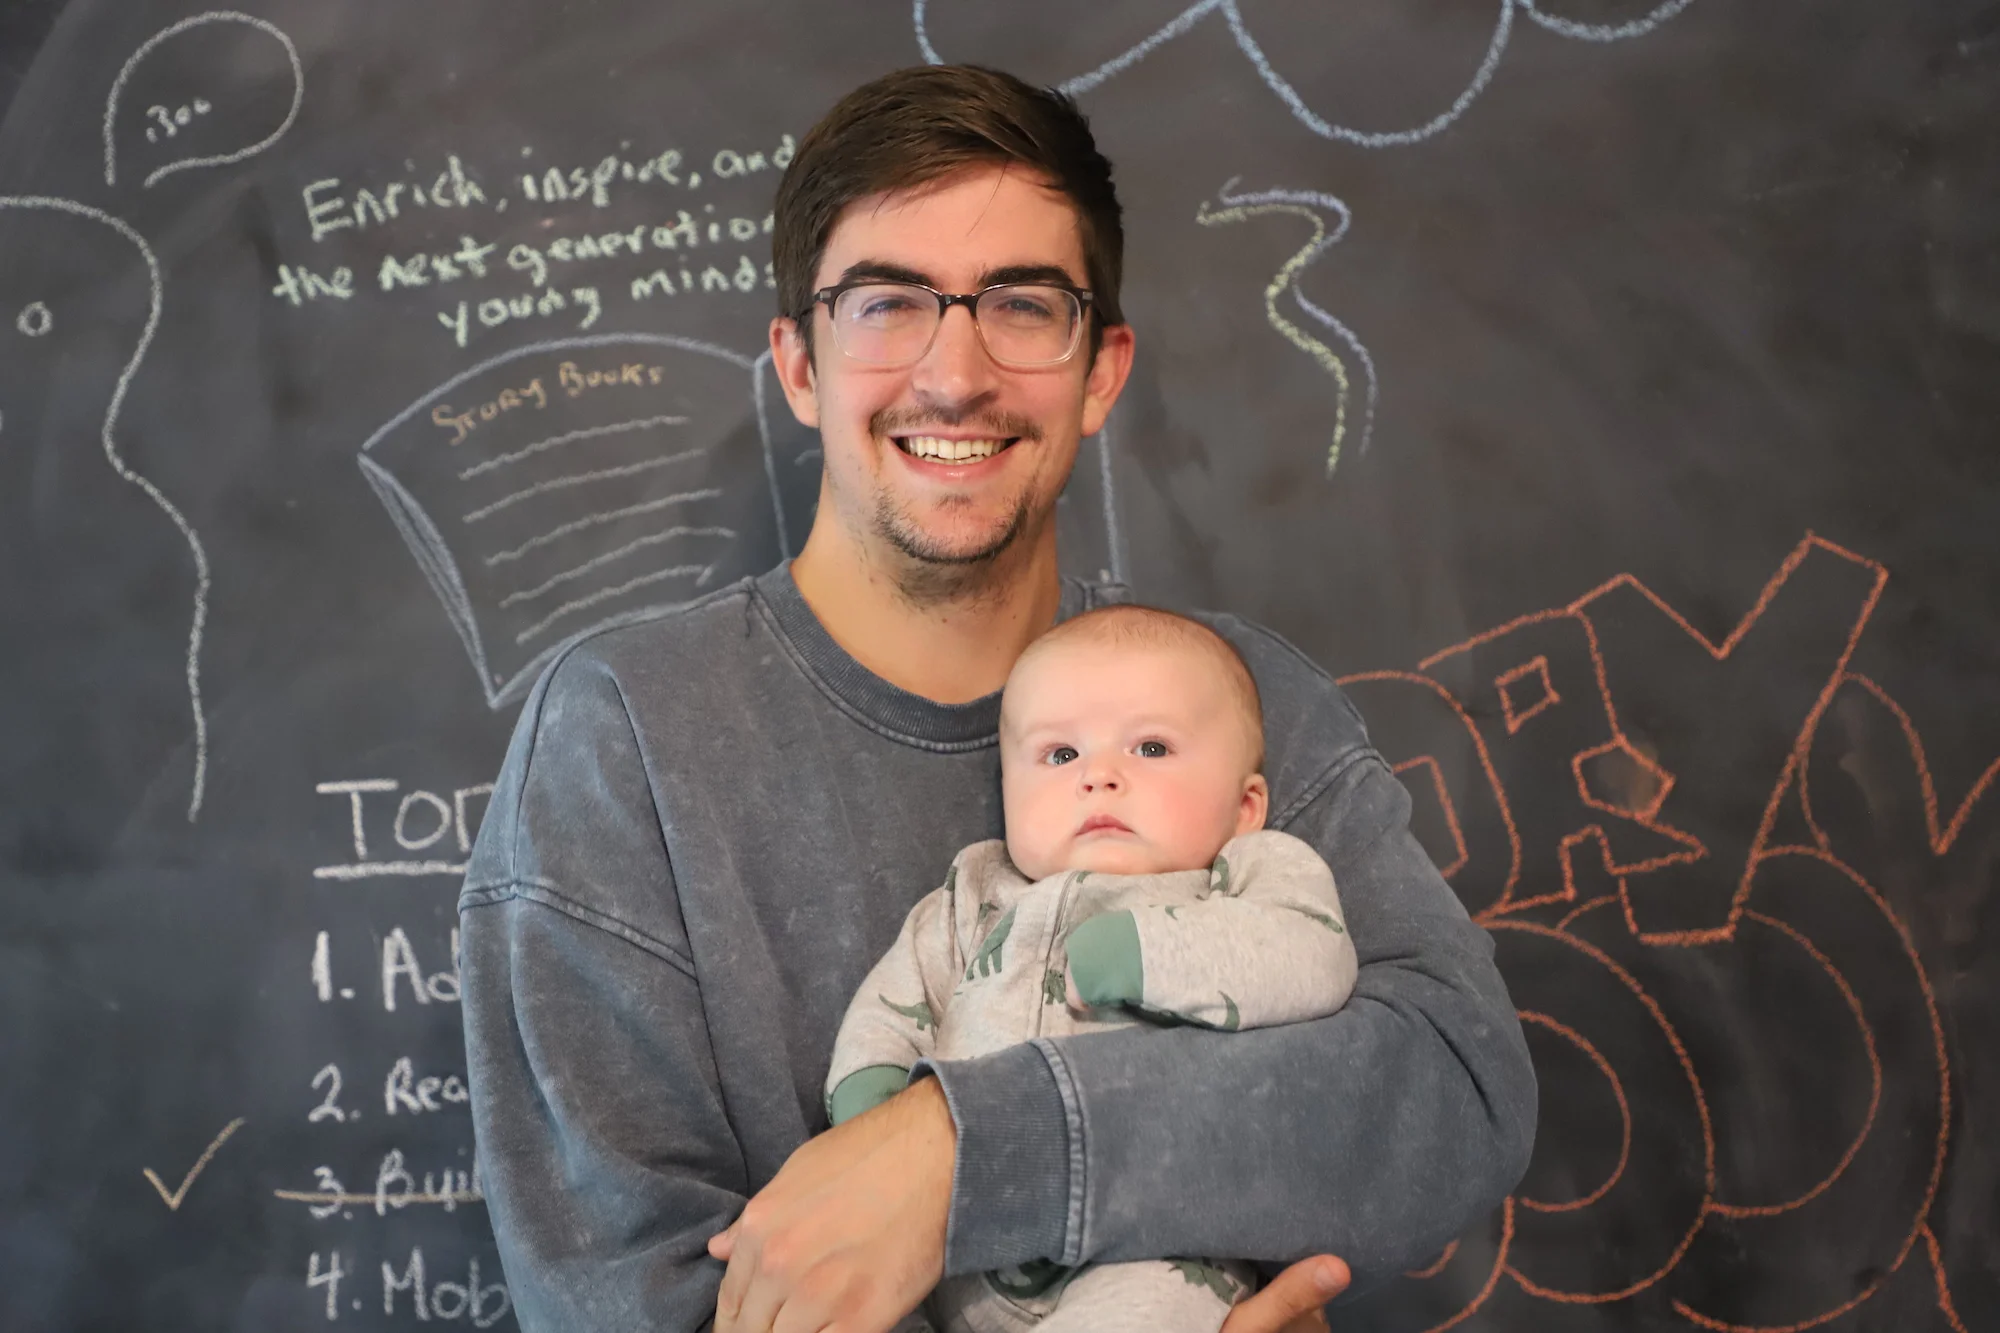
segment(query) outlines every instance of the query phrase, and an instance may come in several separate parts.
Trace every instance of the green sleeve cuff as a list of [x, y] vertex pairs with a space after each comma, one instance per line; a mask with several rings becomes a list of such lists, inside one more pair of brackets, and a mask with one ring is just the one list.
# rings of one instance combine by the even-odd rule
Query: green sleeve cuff
[[847, 1076], [834, 1088], [828, 1103], [830, 1123], [837, 1125], [862, 1114], [904, 1090], [908, 1081], [908, 1069], [891, 1065], [868, 1066]]
[[1139, 1003], [1143, 996], [1143, 968], [1140, 942], [1133, 914], [1129, 910], [1103, 913], [1083, 921], [1067, 935], [1066, 946], [1069, 969], [1080, 999], [1093, 1008]]

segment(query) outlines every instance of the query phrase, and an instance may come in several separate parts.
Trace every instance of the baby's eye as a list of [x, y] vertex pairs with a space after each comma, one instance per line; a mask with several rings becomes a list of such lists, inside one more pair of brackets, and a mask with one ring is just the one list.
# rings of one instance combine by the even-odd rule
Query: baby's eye
[[1163, 758], [1169, 754], [1169, 749], [1165, 742], [1155, 740], [1148, 740], [1140, 743], [1136, 748], [1136, 752], [1139, 756], [1149, 758]]
[[1046, 762], [1052, 765], [1062, 765], [1073, 761], [1079, 757], [1079, 753], [1075, 748], [1065, 745], [1058, 745], [1051, 748], [1046, 754]]

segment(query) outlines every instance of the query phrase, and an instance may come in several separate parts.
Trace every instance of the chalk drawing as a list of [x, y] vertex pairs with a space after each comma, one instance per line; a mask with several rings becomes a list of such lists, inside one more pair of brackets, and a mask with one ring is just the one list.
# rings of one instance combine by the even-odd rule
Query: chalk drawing
[[[715, 345], [670, 335], [610, 334], [535, 343], [482, 361], [433, 390], [385, 423], [363, 444], [358, 462], [442, 603], [471, 660], [491, 708], [518, 699], [548, 659], [580, 636], [685, 603], [708, 588], [723, 565], [744, 563], [739, 526], [722, 515], [732, 497], [700, 471], [763, 398], [756, 383], [760, 360]], [[428, 861], [418, 863], [378, 873], [431, 873]], [[769, 426], [759, 417], [760, 438], [769, 439]]]
[[[132, 355], [121, 371], [104, 416], [100, 437], [101, 449], [112, 470], [122, 480], [140, 489], [175, 525], [189, 549], [196, 577], [185, 669], [194, 732], [195, 764], [187, 815], [189, 822], [197, 820], [203, 804], [207, 763], [207, 726], [201, 692], [200, 657], [208, 611], [210, 569], [204, 546], [190, 522], [154, 483], [134, 470], [122, 457], [115, 438], [118, 416], [132, 382], [152, 342], [161, 317], [163, 294], [161, 268], [150, 246], [128, 223], [97, 208], [55, 197], [0, 195], [0, 210], [53, 210], [108, 227], [135, 247], [147, 266], [150, 312]], [[52, 328], [53, 315], [44, 321]]]
[[[1200, 0], [1115, 57], [1058, 85], [1061, 91], [1074, 97], [1099, 87], [1213, 15], [1225, 23], [1236, 46], [1270, 92], [1276, 96], [1299, 124], [1318, 136], [1367, 148], [1385, 148], [1415, 144], [1438, 134], [1460, 118], [1488, 86], [1506, 54], [1516, 10], [1551, 33], [1568, 38], [1603, 43], [1644, 36], [1683, 11], [1693, 0], [1666, 0], [1643, 17], [1621, 24], [1585, 24], [1540, 11], [1535, 0], [1499, 0], [1498, 13], [1484, 56], [1467, 85], [1443, 111], [1419, 125], [1391, 131], [1369, 131], [1328, 121], [1275, 69], [1244, 18], [1237, 0]], [[929, 0], [913, 0], [913, 23], [918, 49], [927, 64], [947, 63], [928, 35]]]
[[223, 1146], [247, 1120], [239, 1117], [227, 1124], [211, 1142], [186, 1174], [177, 1188], [169, 1192], [159, 1176], [150, 1167], [142, 1169], [142, 1175], [151, 1184], [170, 1211], [178, 1211], [193, 1184]]
[[[227, 153], [189, 157], [158, 166], [144, 178], [142, 188], [149, 188], [168, 175], [191, 168], [224, 165], [248, 158], [271, 146], [289, 130], [301, 110], [304, 91], [303, 65], [291, 39], [271, 22], [235, 11], [213, 11], [186, 18], [158, 32], [139, 47], [120, 70], [108, 95], [103, 124], [103, 139], [106, 185], [116, 185], [117, 167], [114, 128], [124, 87], [144, 58], [172, 37], [202, 26], [220, 23], [245, 24], [272, 37], [282, 46], [293, 76], [291, 103], [282, 121], [270, 134], [246, 147]], [[184, 127], [198, 106], [204, 116], [214, 107], [199, 97], [186, 109], [192, 114], [187, 119], [175, 114], [166, 119], [171, 134], [177, 121]], [[149, 129], [149, 139], [158, 132]]]
[[[1302, 273], [1346, 234], [1352, 219], [1346, 204], [1329, 194], [1281, 189], [1233, 195], [1234, 177], [1218, 191], [1219, 207], [1211, 209], [1206, 202], [1198, 207], [1196, 221], [1206, 226], [1240, 222], [1259, 215], [1288, 214], [1304, 218], [1313, 230], [1309, 242], [1284, 263], [1265, 288], [1266, 317], [1279, 334], [1315, 360], [1334, 379], [1336, 387], [1335, 425], [1325, 465], [1329, 478], [1336, 469], [1348, 431], [1351, 388], [1349, 372], [1340, 355], [1287, 316], [1280, 308], [1279, 299], [1288, 294], [1308, 318], [1318, 321], [1347, 347], [1360, 365], [1365, 382], [1364, 404], [1359, 446], [1364, 451], [1372, 435], [1377, 396], [1375, 363], [1364, 345], [1345, 324], [1309, 300], [1298, 287]], [[1329, 232], [1325, 219], [1330, 212], [1338, 221]]]
[[[1687, 1325], [1716, 1330], [1798, 1333], [1859, 1309], [1917, 1254], [1947, 1326], [1962, 1333], [1935, 1217], [1953, 1120], [1950, 1061], [1936, 995], [1907, 927], [1856, 857], [1949, 856], [2000, 779], [2000, 759], [1986, 766], [1947, 814], [1914, 722], [1884, 687], [1848, 666], [1889, 576], [1882, 564], [1807, 533], [1726, 636], [1712, 640], [1634, 576], [1622, 573], [1568, 603], [1522, 616], [1425, 657], [1416, 671], [1361, 672], [1342, 681], [1370, 709], [1371, 733], [1419, 803], [1436, 809], [1440, 868], [1495, 939], [1498, 959], [1538, 1051], [1571, 1051], [1562, 1069], [1599, 1080], [1600, 1092], [1545, 1079], [1544, 1104], [1564, 1132], [1541, 1135], [1528, 1179], [1567, 1185], [1559, 1197], [1539, 1197], [1525, 1184], [1481, 1237], [1404, 1276], [1393, 1303], [1435, 1333], [1486, 1306], [1501, 1275], [1523, 1296], [1567, 1307], [1616, 1304], [1655, 1291]], [[1619, 675], [1631, 640], [1653, 655], [1675, 637], [1695, 650], [1693, 660], [1810, 682], [1781, 722], [1798, 730], [1765, 760], [1770, 788], [1744, 815], [1756, 832], [1726, 855], [1686, 795], [1745, 774], [1676, 773], [1621, 722], [1621, 696], [1637, 693], [1659, 736], [1697, 733], [1687, 719], [1661, 726], [1662, 710], [1743, 706], [1741, 680]], [[1915, 789], [1916, 847], [1883, 854], [1862, 836], [1850, 858], [1815, 810], [1807, 778], [1831, 702], [1840, 692], [1877, 711], [1876, 734], [1900, 740]], [[1703, 1054], [1803, 1024], [1846, 1093], [1831, 1103], [1764, 1083], [1753, 1097], [1703, 1067]], [[1649, 929], [1638, 893], [1649, 878], [1699, 872], [1716, 881], [1711, 921]], [[1758, 993], [1726, 984], [1732, 973], [1780, 965], [1821, 980], [1817, 998], [1791, 983], [1792, 1006], [1781, 1014], [1710, 1012], [1716, 997]], [[1743, 1134], [1779, 1140], [1832, 1117], [1842, 1134], [1782, 1180], [1757, 1179], [1757, 1152], [1719, 1153]], [[1843, 1291], [1824, 1291], [1813, 1275], [1830, 1260], [1861, 1276]], [[1868, 757], [1847, 739], [1821, 768], [1837, 777]], [[1581, 850], [1594, 843], [1602, 892], [1586, 897]], [[1508, 792], [1535, 789], [1532, 819]], [[1588, 1136], [1565, 1116], [1601, 1119]], [[1718, 1092], [1734, 1113], [1712, 1110]]]

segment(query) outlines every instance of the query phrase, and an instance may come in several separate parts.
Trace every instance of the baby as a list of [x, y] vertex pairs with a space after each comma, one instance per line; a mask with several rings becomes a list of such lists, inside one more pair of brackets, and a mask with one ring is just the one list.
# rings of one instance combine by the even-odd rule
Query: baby
[[[916, 1061], [966, 1059], [1035, 1037], [1093, 1031], [1146, 1019], [1231, 1030], [1311, 1019], [1339, 1009], [1352, 991], [1357, 965], [1329, 868], [1304, 841], [1263, 828], [1268, 803], [1260, 703], [1249, 670], [1225, 640], [1197, 622], [1156, 610], [1120, 605], [1074, 617], [1031, 644], [1014, 667], [1003, 694], [1000, 739], [1006, 839], [976, 843], [957, 854], [942, 886], [915, 905], [890, 951], [867, 976], [842, 1022], [827, 1081], [828, 1119], [839, 1124], [901, 1091]], [[1255, 1280], [1247, 1265], [1191, 1259], [1063, 1267], [1047, 1262], [941, 1282], [926, 1307], [942, 1330], [1214, 1333]]]

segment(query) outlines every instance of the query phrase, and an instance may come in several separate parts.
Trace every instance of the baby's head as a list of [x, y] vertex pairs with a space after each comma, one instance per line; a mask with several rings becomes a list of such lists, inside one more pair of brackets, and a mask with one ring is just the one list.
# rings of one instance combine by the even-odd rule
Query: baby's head
[[1010, 858], [1033, 880], [1071, 868], [1129, 875], [1206, 868], [1229, 838], [1261, 828], [1267, 811], [1261, 708], [1253, 678], [1238, 653], [1216, 633], [1185, 617], [1143, 607], [1113, 606], [1078, 615], [1033, 642], [1013, 667], [1003, 697], [1000, 736], [1006, 837]]

